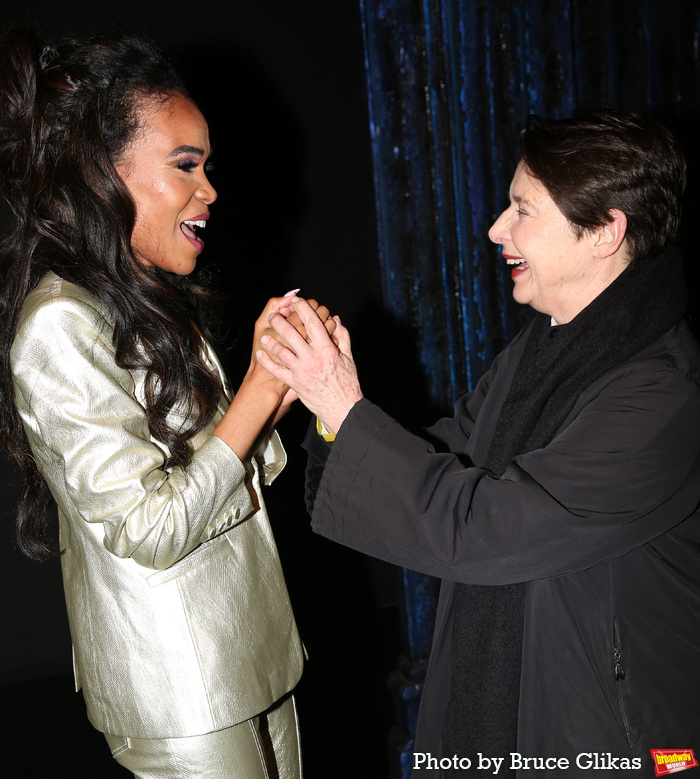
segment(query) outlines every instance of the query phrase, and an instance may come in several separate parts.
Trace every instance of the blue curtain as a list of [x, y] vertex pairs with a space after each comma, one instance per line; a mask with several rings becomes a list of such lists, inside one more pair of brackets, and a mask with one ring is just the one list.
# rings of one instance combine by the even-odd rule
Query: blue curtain
[[[488, 227], [507, 204], [508, 187], [518, 159], [519, 130], [530, 112], [553, 117], [567, 116], [577, 108], [598, 103], [651, 110], [685, 140], [692, 176], [697, 180], [697, 123], [700, 113], [700, 5], [695, 0], [385, 0], [361, 0], [371, 138], [373, 153], [383, 304], [398, 327], [413, 339], [433, 409], [447, 413], [458, 396], [471, 388], [496, 355], [524, 323], [527, 314], [513, 303], [508, 271], [487, 236]], [[408, 655], [415, 664], [429, 652], [437, 585], [425, 577], [404, 570], [403, 588]], [[690, 191], [693, 208], [698, 201], [696, 191]], [[415, 697], [416, 684], [407, 695]]]

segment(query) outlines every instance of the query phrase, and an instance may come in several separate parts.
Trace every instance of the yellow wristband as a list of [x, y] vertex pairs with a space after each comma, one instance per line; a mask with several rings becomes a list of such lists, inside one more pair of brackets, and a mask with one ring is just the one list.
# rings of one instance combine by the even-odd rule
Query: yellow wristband
[[316, 418], [316, 429], [318, 434], [327, 442], [333, 442], [335, 439], [335, 434], [327, 430], [323, 424], [320, 419]]

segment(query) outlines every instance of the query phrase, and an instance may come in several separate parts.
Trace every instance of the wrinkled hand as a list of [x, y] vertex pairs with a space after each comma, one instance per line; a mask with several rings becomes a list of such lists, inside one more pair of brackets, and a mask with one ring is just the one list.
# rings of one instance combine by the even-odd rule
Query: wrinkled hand
[[[319, 318], [323, 323], [329, 335], [333, 336], [338, 324], [335, 319], [331, 317], [329, 309], [325, 306], [320, 304], [314, 299], [307, 299], [308, 304], [316, 313]], [[290, 308], [289, 312], [286, 317], [290, 324], [294, 326], [308, 342], [308, 338], [304, 324], [297, 312]], [[267, 334], [273, 337], [277, 337], [277, 333], [271, 328]], [[279, 312], [284, 315], [283, 311]]]
[[[279, 381], [284, 383], [294, 391], [309, 410], [321, 419], [327, 429], [336, 433], [353, 405], [363, 397], [352, 355], [349, 332], [342, 325], [338, 317], [333, 318], [336, 328], [331, 335], [324, 323], [310, 304], [304, 299], [294, 297], [289, 300], [290, 315], [286, 317], [278, 310], [271, 310], [269, 322], [276, 335], [266, 333], [261, 336], [262, 349], [256, 352], [257, 361]], [[291, 314], [297, 314], [303, 327], [303, 334], [290, 321]]]
[[[289, 293], [285, 296], [270, 299], [256, 321], [254, 332], [253, 347], [250, 366], [248, 372], [248, 378], [276, 391], [282, 400], [272, 420], [273, 427], [286, 413], [292, 404], [298, 397], [297, 393], [260, 366], [255, 354], [262, 349], [261, 340], [264, 336], [279, 339], [278, 335], [271, 326], [269, 320], [273, 314], [278, 313], [282, 316], [289, 319], [290, 323], [302, 336], [306, 337], [306, 330], [298, 314], [291, 309], [290, 302], [292, 298]], [[326, 306], [321, 306], [314, 298], [307, 301], [325, 327], [329, 335], [334, 335], [337, 325]], [[283, 345], [288, 346], [284, 341]]]
[[[333, 336], [337, 326], [335, 319], [331, 317], [329, 309], [325, 306], [321, 305], [314, 299], [307, 299], [307, 303], [316, 313], [319, 318], [323, 323], [329, 335]], [[278, 313], [285, 317], [289, 322], [304, 338], [308, 340], [305, 326], [297, 312], [293, 310], [290, 305], [283, 305], [278, 309]], [[281, 337], [271, 326], [268, 317], [267, 328], [261, 333], [273, 338], [289, 348], [289, 344], [284, 341]]]

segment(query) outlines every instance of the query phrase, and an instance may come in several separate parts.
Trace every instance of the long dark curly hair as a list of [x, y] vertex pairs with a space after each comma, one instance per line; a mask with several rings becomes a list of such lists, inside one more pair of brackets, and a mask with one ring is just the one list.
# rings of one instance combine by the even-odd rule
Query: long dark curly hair
[[[135, 204], [115, 169], [136, 133], [143, 110], [187, 92], [170, 63], [150, 43], [133, 36], [100, 37], [86, 41], [66, 40], [44, 47], [30, 31], [18, 30], [7, 33], [0, 42], [0, 180], [4, 195], [14, 215], [14, 229], [0, 246], [0, 439], [21, 469], [25, 481], [17, 512], [17, 541], [24, 554], [40, 560], [54, 551], [48, 517], [51, 496], [31, 452], [15, 405], [9, 356], [24, 299], [47, 271], [80, 285], [109, 305], [115, 316], [114, 341], [117, 363], [122, 367], [146, 371], [146, 412], [152, 436], [166, 444], [170, 453], [164, 467], [187, 466], [192, 456], [188, 441], [208, 424], [214, 414], [221, 389], [201, 357], [201, 335], [209, 335], [202, 312], [210, 310], [213, 294], [198, 280], [144, 267], [135, 257], [130, 241], [135, 219]], [[183, 399], [195, 422], [187, 429], [173, 429], [167, 422], [168, 412]]]

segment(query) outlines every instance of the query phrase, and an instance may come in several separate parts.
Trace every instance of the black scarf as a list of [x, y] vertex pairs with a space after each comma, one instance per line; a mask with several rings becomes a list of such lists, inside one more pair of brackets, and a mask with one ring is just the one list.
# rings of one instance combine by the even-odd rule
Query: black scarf
[[[552, 327], [549, 315], [537, 315], [505, 401], [483, 466], [499, 476], [513, 457], [548, 445], [583, 391], [595, 381], [654, 342], [681, 320], [688, 305], [680, 251], [670, 250], [659, 255], [634, 261], [592, 302], [568, 324]], [[453, 610], [451, 698], [443, 729], [442, 755], [474, 758], [477, 753], [506, 757], [516, 749], [525, 597], [525, 583], [500, 586], [456, 585]], [[453, 775], [462, 778], [481, 775], [473, 766], [471, 771], [460, 770]]]

